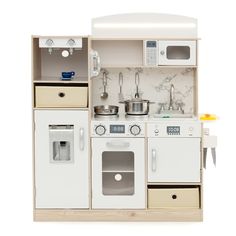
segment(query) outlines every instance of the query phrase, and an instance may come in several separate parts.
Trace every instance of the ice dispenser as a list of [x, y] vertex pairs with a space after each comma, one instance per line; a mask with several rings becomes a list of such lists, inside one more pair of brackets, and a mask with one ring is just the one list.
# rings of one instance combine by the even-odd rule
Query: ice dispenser
[[53, 162], [72, 162], [73, 160], [74, 140], [74, 126], [72, 125], [49, 125], [49, 129], [50, 155], [50, 161]]

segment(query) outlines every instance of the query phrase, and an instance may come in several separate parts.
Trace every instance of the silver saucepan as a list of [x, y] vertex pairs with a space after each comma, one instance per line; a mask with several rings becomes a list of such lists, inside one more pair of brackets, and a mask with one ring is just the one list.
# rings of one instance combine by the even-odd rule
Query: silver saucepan
[[126, 114], [131, 115], [147, 115], [149, 112], [149, 104], [154, 104], [154, 102], [150, 102], [149, 100], [143, 100], [139, 98], [134, 98], [136, 99], [126, 100], [123, 102], [119, 102], [125, 104], [125, 110]]

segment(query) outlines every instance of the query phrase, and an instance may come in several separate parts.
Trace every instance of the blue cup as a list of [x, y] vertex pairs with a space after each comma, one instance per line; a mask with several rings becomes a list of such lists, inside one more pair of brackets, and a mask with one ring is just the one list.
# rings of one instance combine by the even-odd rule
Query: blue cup
[[62, 78], [65, 79], [71, 79], [75, 74], [75, 72], [73, 71], [69, 72], [62, 72]]

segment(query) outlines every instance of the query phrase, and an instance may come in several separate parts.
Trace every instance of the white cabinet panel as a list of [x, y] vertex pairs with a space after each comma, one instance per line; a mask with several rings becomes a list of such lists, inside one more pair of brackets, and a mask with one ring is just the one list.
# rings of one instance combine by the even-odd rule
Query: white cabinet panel
[[46, 110], [35, 110], [35, 174], [36, 196], [36, 208], [89, 208], [88, 174], [88, 119], [88, 111], [64, 111], [60, 110], [56, 111]]
[[184, 65], [195, 66], [196, 64], [196, 41], [159, 41], [159, 65]]
[[200, 182], [200, 138], [149, 138], [148, 143], [148, 182]]
[[142, 209], [145, 208], [145, 169], [144, 138], [92, 138], [92, 208], [95, 209], [109, 208], [128, 209], [138, 208]]

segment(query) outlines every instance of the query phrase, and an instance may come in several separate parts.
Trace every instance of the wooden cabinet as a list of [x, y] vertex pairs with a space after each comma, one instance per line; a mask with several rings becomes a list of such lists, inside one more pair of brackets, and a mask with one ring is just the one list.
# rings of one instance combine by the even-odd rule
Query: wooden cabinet
[[54, 111], [50, 110], [37, 110], [34, 112], [35, 120], [35, 204], [35, 208], [89, 208], [89, 171], [88, 142], [88, 111], [70, 111], [58, 110]]
[[152, 188], [148, 189], [148, 208], [199, 208], [199, 189], [198, 187], [192, 188], [156, 188], [152, 189]]
[[61, 86], [36, 86], [35, 89], [35, 106], [40, 108], [41, 107], [46, 107], [50, 108], [57, 107], [75, 107], [82, 108], [87, 107], [88, 88], [87, 86], [83, 87]]

